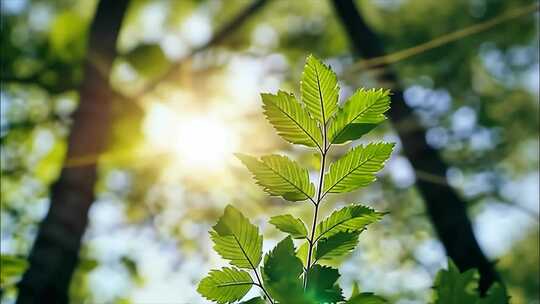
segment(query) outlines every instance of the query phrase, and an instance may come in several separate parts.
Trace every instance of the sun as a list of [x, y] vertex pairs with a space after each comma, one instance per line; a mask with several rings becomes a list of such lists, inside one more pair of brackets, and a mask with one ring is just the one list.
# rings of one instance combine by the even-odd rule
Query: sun
[[190, 117], [180, 121], [176, 124], [178, 139], [175, 144], [175, 149], [182, 158], [186, 164], [198, 167], [216, 167], [234, 152], [235, 144], [235, 140], [232, 132], [225, 124], [210, 117], [196, 116]]
[[174, 160], [184, 168], [200, 170], [221, 170], [237, 148], [237, 135], [233, 127], [222, 117], [216, 113], [210, 112], [203, 113], [191, 112], [179, 113], [162, 104], [155, 104], [148, 110], [144, 125], [144, 132], [150, 145], [173, 157]]

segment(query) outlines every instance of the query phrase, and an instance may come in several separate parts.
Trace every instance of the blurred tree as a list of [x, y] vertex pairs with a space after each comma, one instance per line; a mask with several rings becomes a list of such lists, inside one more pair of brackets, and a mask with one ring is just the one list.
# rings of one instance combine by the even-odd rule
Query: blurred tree
[[[88, 221], [88, 210], [94, 199], [94, 188], [97, 175], [95, 162], [72, 167], [65, 166], [62, 170], [59, 178], [51, 188], [51, 204], [47, 215], [40, 225], [37, 237], [29, 256], [29, 267], [18, 286], [20, 292], [16, 303], [68, 303], [68, 290], [74, 270], [78, 263], [82, 237]], [[68, 141], [67, 160], [89, 157], [95, 157], [103, 151], [105, 142], [109, 132], [111, 103], [114, 95], [109, 84], [109, 75], [116, 52], [116, 41], [129, 0], [110, 1], [104, 0], [99, 2], [94, 20], [91, 27], [82, 83], [80, 89], [80, 102], [73, 118], [73, 123]], [[63, 28], [72, 26], [72, 21], [58, 26]]]
[[[396, 130], [400, 137], [403, 146], [403, 150], [415, 171], [434, 177], [444, 182], [433, 182], [423, 179], [418, 180], [416, 184], [422, 196], [431, 220], [444, 246], [449, 257], [454, 260], [458, 267], [463, 271], [473, 268], [478, 268], [481, 275], [479, 287], [482, 293], [486, 292], [491, 285], [498, 277], [493, 267], [481, 250], [474, 235], [471, 223], [467, 213], [466, 204], [449, 185], [445, 178], [448, 167], [435, 150], [426, 143], [426, 132], [414, 115], [412, 109], [407, 106], [397, 74], [387, 66], [384, 71], [378, 77], [380, 81], [393, 88], [393, 101], [389, 116], [393, 123], [397, 126]], [[343, 23], [356, 53], [368, 59], [386, 55], [383, 46], [377, 36], [368, 26], [361, 16], [353, 0], [334, 0], [334, 6]], [[407, 120], [408, 128], [399, 127]]]

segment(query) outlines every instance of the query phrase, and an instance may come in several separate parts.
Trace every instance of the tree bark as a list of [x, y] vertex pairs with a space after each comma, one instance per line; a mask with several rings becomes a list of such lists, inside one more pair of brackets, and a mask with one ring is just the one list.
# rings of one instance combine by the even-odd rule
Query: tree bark
[[[58, 179], [52, 187], [50, 197], [51, 204], [48, 213], [40, 225], [35, 242], [29, 256], [29, 268], [18, 285], [19, 291], [17, 303], [21, 304], [32, 303], [69, 303], [68, 295], [71, 278], [78, 263], [82, 237], [88, 222], [88, 211], [94, 199], [94, 186], [96, 179], [96, 163], [80, 166], [63, 168]], [[80, 94], [79, 106], [74, 115], [68, 143], [67, 160], [89, 155], [98, 155], [103, 151], [109, 130], [111, 113], [111, 104], [114, 94], [109, 84], [108, 77], [116, 52], [116, 43], [123, 17], [127, 8], [128, 0], [101, 0], [98, 5], [90, 31], [88, 48], [84, 70], [84, 78], [79, 90]]]
[[[419, 178], [416, 185], [424, 200], [429, 217], [448, 255], [462, 271], [472, 268], [477, 268], [481, 276], [479, 289], [483, 295], [492, 283], [499, 280], [497, 273], [480, 248], [474, 234], [471, 222], [468, 216], [466, 204], [448, 184], [434, 183]], [[388, 114], [395, 126], [407, 120], [408, 127], [411, 123], [415, 126], [396, 129], [402, 143], [403, 151], [415, 170], [446, 179], [447, 166], [436, 151], [426, 143], [425, 130], [413, 114], [412, 109], [404, 102], [403, 91], [398, 82], [398, 75], [387, 65], [384, 72], [378, 76], [380, 83], [390, 83], [394, 86], [392, 107]], [[342, 23], [348, 35], [355, 53], [359, 57], [367, 59], [385, 55], [382, 43], [375, 34], [364, 21], [352, 0], [333, 0], [334, 8]]]

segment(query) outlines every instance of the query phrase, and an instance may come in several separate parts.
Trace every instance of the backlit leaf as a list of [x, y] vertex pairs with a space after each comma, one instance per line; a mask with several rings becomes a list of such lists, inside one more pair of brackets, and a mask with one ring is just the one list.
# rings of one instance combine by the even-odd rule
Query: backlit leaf
[[357, 231], [353, 232], [339, 232], [327, 238], [320, 239], [317, 244], [317, 247], [315, 253], [315, 260], [329, 260], [342, 257], [350, 252], [356, 248], [358, 241], [358, 237], [361, 231]]
[[221, 304], [224, 303], [232, 303], [241, 299], [249, 292], [253, 284], [252, 279], [248, 272], [233, 268], [226, 267], [219, 270], [212, 270], [207, 277], [200, 281], [197, 291], [208, 300], [211, 300]]
[[383, 115], [390, 107], [390, 91], [381, 89], [377, 90], [373, 89], [370, 90], [360, 89], [353, 94], [339, 110], [329, 126], [328, 133], [329, 142], [333, 144], [339, 144], [351, 140], [357, 139], [368, 132], [387, 118]]
[[251, 269], [255, 268], [259, 265], [262, 255], [262, 246], [263, 238], [256, 226], [250, 223], [248, 219], [239, 211], [230, 205], [228, 205], [225, 210], [224, 214], [219, 220], [210, 233], [211, 237], [215, 244], [214, 247], [215, 251], [225, 259], [229, 260], [230, 264], [238, 267]]
[[303, 244], [299, 246], [296, 252], [296, 256], [301, 260], [304, 266], [306, 266], [307, 262], [307, 257], [309, 249], [309, 244], [308, 242], [301, 243]]
[[336, 75], [331, 69], [316, 58], [311, 55], [307, 57], [306, 62], [302, 76], [301, 86], [302, 100], [310, 113], [316, 120], [324, 124], [331, 118], [338, 108], [337, 104], [338, 100], [339, 88]]
[[333, 144], [340, 144], [345, 143], [349, 141], [359, 139], [364, 135], [368, 133], [376, 127], [378, 126], [378, 124], [364, 123], [349, 123], [343, 130], [343, 131], [338, 134], [334, 135], [334, 138], [330, 142]]
[[360, 205], [354, 204], [342, 208], [339, 210], [335, 211], [329, 216], [318, 224], [316, 230], [316, 238], [326, 237], [327, 238], [339, 232], [350, 231], [361, 231], [369, 224], [379, 221], [384, 214], [376, 211], [371, 208]]
[[340, 193], [349, 192], [369, 184], [375, 180], [375, 174], [382, 169], [385, 161], [389, 158], [394, 146], [394, 143], [377, 143], [364, 146], [358, 146], [350, 150], [347, 154], [337, 161], [330, 165], [329, 172], [325, 175], [324, 188], [324, 193]]
[[282, 215], [275, 216], [271, 218], [270, 223], [274, 225], [278, 229], [286, 233], [289, 233], [293, 238], [300, 239], [307, 237], [307, 230], [304, 223], [299, 219], [292, 216], [288, 214]]
[[322, 134], [315, 120], [311, 117], [307, 111], [296, 99], [293, 94], [280, 91], [276, 95], [270, 94], [261, 94], [263, 104], [264, 114], [277, 131], [280, 136], [292, 143], [305, 145], [311, 147], [322, 147]]
[[308, 170], [303, 168], [296, 162], [284, 156], [276, 155], [263, 156], [260, 160], [250, 156], [242, 154], [235, 154], [251, 172], [259, 185], [268, 193], [273, 196], [281, 196], [287, 200], [292, 201], [300, 201], [305, 200], [313, 196], [315, 192], [315, 186], [310, 182]]

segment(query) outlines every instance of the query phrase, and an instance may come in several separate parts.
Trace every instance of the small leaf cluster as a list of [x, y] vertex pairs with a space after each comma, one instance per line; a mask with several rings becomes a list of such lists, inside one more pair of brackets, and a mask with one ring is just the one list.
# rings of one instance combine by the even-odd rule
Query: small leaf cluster
[[242, 154], [236, 155], [252, 174], [257, 184], [271, 196], [279, 196], [288, 201], [305, 201], [313, 205], [313, 221], [309, 230], [303, 220], [288, 214], [274, 216], [268, 222], [288, 235], [263, 257], [262, 248], [263, 238], [257, 227], [251, 223], [239, 210], [229, 205], [210, 233], [216, 252], [223, 258], [229, 261], [230, 267], [212, 271], [199, 283], [198, 292], [208, 299], [217, 303], [232, 303], [241, 301], [254, 285], [260, 289], [262, 295], [240, 303], [302, 304], [335, 303], [359, 304], [373, 303], [385, 303], [385, 299], [370, 293], [361, 293], [355, 287], [352, 294], [346, 299], [338, 283], [339, 271], [329, 265], [333, 265], [356, 248], [360, 235], [367, 226], [380, 220], [384, 214], [357, 203], [352, 203], [332, 213], [321, 221], [317, 219], [319, 208], [327, 195], [350, 192], [373, 182], [393, 150], [394, 143], [380, 142], [357, 146], [333, 163], [327, 164], [327, 156], [332, 146], [346, 143], [360, 138], [386, 119], [384, 113], [390, 109], [390, 91], [381, 89], [359, 89], [342, 105], [338, 105], [339, 87], [336, 75], [329, 67], [313, 56], [308, 56], [302, 76], [300, 101], [292, 94], [280, 90], [275, 94], [261, 94], [265, 116], [282, 138], [291, 143], [306, 146], [315, 150], [320, 154], [321, 164], [316, 187], [310, 179], [310, 172], [293, 159], [279, 155], [267, 155], [259, 158]]
[[452, 304], [456, 303], [479, 304], [507, 304], [509, 300], [505, 288], [499, 283], [494, 283], [488, 291], [485, 297], [479, 296], [478, 287], [479, 275], [477, 269], [470, 269], [462, 273], [459, 270], [452, 260], [448, 260], [448, 270], [443, 269], [438, 272], [434, 283], [435, 299], [434, 304]]

